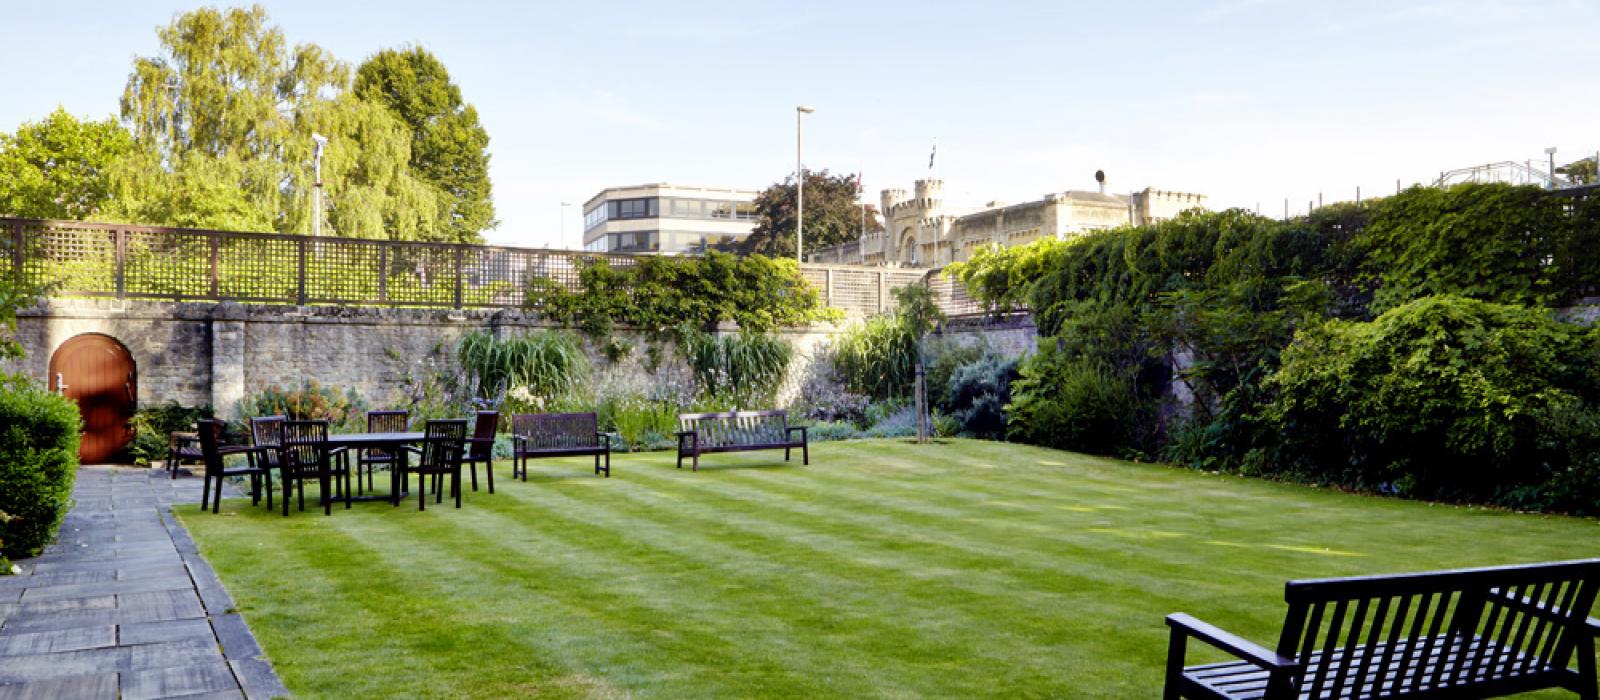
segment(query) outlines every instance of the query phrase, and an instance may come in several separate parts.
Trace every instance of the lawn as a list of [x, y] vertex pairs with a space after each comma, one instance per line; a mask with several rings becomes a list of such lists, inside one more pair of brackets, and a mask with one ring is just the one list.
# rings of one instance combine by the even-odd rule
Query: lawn
[[1600, 556], [1600, 523], [1406, 502], [1125, 462], [1017, 445], [957, 440], [922, 446], [896, 440], [816, 444], [809, 468], [773, 452], [709, 456], [698, 473], [674, 470], [671, 453], [616, 456], [611, 480], [593, 477], [584, 458], [538, 462], [528, 483], [512, 482], [503, 462], [495, 495], [468, 492], [464, 508], [368, 503], [324, 517], [318, 508], [286, 518], [232, 499], [218, 517], [184, 506], [177, 511], [223, 580], [289, 689], [301, 697], [473, 696], [712, 698], [787, 697], [1158, 697], [1167, 636], [1162, 616], [1181, 609], [1270, 645], [1283, 619], [1282, 585], [1291, 579]]

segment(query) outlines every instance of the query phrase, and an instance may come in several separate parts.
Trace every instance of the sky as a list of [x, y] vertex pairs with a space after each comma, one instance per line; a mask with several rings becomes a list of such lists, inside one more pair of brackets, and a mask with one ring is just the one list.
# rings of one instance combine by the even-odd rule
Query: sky
[[[1313, 0], [1221, 0], [1186, 2], [926, 2], [560, 3], [262, 1], [290, 43], [313, 42], [353, 65], [382, 48], [418, 44], [440, 56], [490, 134], [491, 176], [500, 226], [486, 235], [490, 242], [523, 246], [581, 247], [582, 204], [604, 187], [653, 182], [760, 189], [794, 172], [796, 104], [815, 107], [804, 123], [805, 167], [863, 174], [868, 198], [927, 176], [930, 149], [952, 208], [1034, 200], [1049, 192], [1096, 188], [1092, 173], [1103, 168], [1114, 193], [1153, 187], [1208, 194], [1208, 206], [1303, 212], [1319, 195], [1327, 202], [1394, 192], [1395, 183], [1431, 182], [1444, 170], [1503, 160], [1544, 162], [1546, 146], [1563, 162], [1600, 151], [1600, 0], [1319, 1]], [[155, 30], [195, 4], [138, 0], [50, 2], [0, 0], [6, 47], [0, 54], [0, 132], [42, 118], [58, 105], [83, 118], [113, 116], [133, 58], [158, 53]]]

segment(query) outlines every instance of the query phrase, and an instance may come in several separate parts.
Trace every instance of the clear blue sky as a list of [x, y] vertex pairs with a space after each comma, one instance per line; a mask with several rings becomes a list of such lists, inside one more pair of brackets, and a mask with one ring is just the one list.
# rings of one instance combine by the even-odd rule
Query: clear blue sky
[[[1396, 180], [1431, 180], [1440, 170], [1498, 160], [1543, 160], [1542, 148], [1556, 145], [1567, 160], [1600, 148], [1600, 2], [1233, 0], [1153, 3], [843, 2], [613, 4], [609, 3], [263, 2], [290, 42], [315, 42], [351, 64], [384, 47], [417, 42], [441, 56], [491, 134], [493, 190], [502, 225], [489, 240], [520, 245], [577, 245], [582, 202], [604, 186], [656, 182], [761, 188], [793, 170], [795, 104], [814, 105], [806, 124], [807, 166], [864, 172], [868, 196], [925, 175], [930, 145], [938, 139], [937, 173], [956, 204], [1029, 200], [1051, 191], [1093, 188], [1092, 172], [1104, 168], [1116, 192], [1151, 186], [1207, 193], [1214, 207], [1244, 206], [1279, 215], [1286, 196], [1299, 211], [1321, 191], [1329, 201], [1392, 191]], [[155, 28], [193, 5], [168, 2], [8, 2], [0, 6], [6, 91], [0, 101], [0, 132], [42, 117], [59, 104], [81, 117], [111, 116], [134, 56], [156, 53]]]

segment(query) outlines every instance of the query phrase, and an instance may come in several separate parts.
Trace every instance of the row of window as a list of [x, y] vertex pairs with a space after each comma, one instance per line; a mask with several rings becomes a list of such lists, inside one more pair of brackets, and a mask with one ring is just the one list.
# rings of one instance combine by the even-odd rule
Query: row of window
[[643, 253], [702, 253], [709, 249], [726, 249], [745, 236], [737, 235], [674, 231], [638, 231], [607, 234], [585, 244], [585, 250], [591, 252]]
[[651, 218], [662, 216], [673, 218], [754, 221], [757, 217], [754, 203], [719, 200], [677, 198], [657, 198], [651, 197], [607, 201], [585, 213], [584, 222], [585, 230], [589, 230], [609, 220]]

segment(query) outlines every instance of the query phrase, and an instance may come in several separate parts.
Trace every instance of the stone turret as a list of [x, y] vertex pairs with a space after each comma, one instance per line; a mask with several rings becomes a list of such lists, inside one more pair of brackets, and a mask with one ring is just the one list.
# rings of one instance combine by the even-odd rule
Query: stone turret
[[894, 207], [906, 201], [908, 197], [906, 190], [902, 188], [883, 189], [880, 194], [881, 212], [886, 214]]
[[943, 184], [942, 180], [934, 179], [924, 179], [915, 181], [914, 185], [915, 191], [915, 198], [925, 210], [937, 210], [942, 202]]

